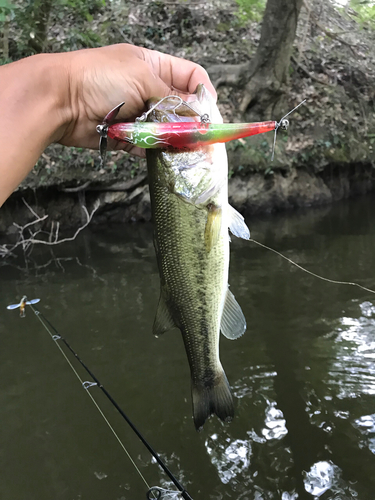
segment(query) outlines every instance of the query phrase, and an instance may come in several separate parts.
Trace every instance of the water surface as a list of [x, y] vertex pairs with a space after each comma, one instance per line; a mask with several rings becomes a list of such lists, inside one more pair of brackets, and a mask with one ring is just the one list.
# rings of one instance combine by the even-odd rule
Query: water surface
[[[231, 289], [241, 305], [248, 322], [247, 333], [238, 341], [221, 340], [221, 358], [236, 397], [236, 419], [229, 425], [212, 418], [201, 433], [195, 432], [191, 412], [189, 370], [180, 334], [174, 330], [155, 340], [151, 332], [159, 291], [158, 275], [152, 242], [152, 225], [126, 226], [98, 232], [85, 232], [74, 242], [61, 247], [36, 249], [27, 264], [21, 259], [0, 268], [0, 498], [6, 500], [133, 500], [145, 498], [147, 488], [93, 405], [58, 349], [29, 308], [26, 318], [21, 320], [16, 312], [5, 309], [24, 295], [41, 298], [40, 309], [75, 349], [167, 463], [194, 499], [264, 500], [273, 499], [373, 500], [375, 488], [375, 295], [353, 287], [330, 284], [307, 275], [274, 254], [252, 244], [232, 238], [230, 277]], [[333, 279], [355, 281], [375, 289], [375, 201], [368, 197], [330, 207], [248, 221], [254, 238], [274, 248], [314, 272]], [[98, 389], [90, 389], [150, 485], [171, 486], [168, 480]], [[89, 377], [72, 361], [84, 381]]]

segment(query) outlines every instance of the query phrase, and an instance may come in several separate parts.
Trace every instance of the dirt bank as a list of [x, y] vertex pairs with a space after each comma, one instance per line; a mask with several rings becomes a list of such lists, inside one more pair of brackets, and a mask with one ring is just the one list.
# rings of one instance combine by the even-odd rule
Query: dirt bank
[[[357, 23], [335, 9], [327, 2], [301, 11], [291, 68], [290, 85], [285, 90], [280, 114], [284, 114], [305, 98], [308, 102], [290, 117], [291, 124], [288, 133], [278, 133], [274, 162], [270, 161], [274, 135], [268, 134], [228, 144], [231, 203], [240, 211], [247, 214], [282, 210], [329, 203], [355, 195], [375, 190], [375, 99], [374, 86], [375, 74], [374, 33], [370, 30], [361, 30]], [[31, 173], [0, 211], [0, 237], [14, 230], [13, 222], [23, 225], [35, 218], [23, 202], [23, 197], [39, 216], [49, 215], [44, 222], [47, 230], [52, 221], [59, 221], [61, 229], [73, 230], [86, 219], [81, 207], [85, 204], [90, 212], [96, 201], [101, 203], [93, 218], [92, 224], [118, 223], [151, 219], [145, 162], [118, 152], [110, 154], [105, 169], [99, 168], [98, 153], [52, 145], [43, 155]], [[255, 121], [271, 118], [263, 116], [252, 116], [251, 108], [242, 116], [238, 111], [243, 94], [243, 82], [237, 81], [233, 72], [233, 81], [221, 86], [216, 71], [226, 65], [234, 68], [251, 60], [259, 41], [260, 25], [250, 21], [240, 24], [231, 0], [211, 0], [202, 4], [150, 2], [130, 3], [122, 13], [121, 28], [116, 29], [119, 18], [114, 11], [109, 14], [105, 9], [95, 12], [90, 29], [94, 30], [110, 17], [112, 29], [107, 43], [123, 42], [123, 26], [126, 25], [126, 41], [192, 59], [205, 66], [218, 85], [218, 104], [226, 122]], [[70, 37], [68, 29], [61, 37]]]
[[[87, 206], [89, 213], [98, 202], [99, 206], [93, 218], [92, 224], [98, 225], [147, 221], [151, 220], [150, 200], [145, 169], [142, 166], [140, 173], [127, 180], [112, 180], [110, 174], [98, 174], [100, 181], [95, 175], [91, 175], [91, 181], [84, 177], [85, 183], [73, 188], [64, 187], [64, 184], [30, 188], [26, 187], [13, 195], [2, 208], [0, 220], [0, 234], [6, 235], [16, 231], [13, 222], [23, 225], [36, 219], [22, 199], [41, 217], [48, 215], [42, 226], [48, 231], [53, 221], [59, 222], [61, 231], [74, 229], [85, 223], [86, 217], [81, 205]], [[360, 164], [356, 165], [334, 165], [327, 167], [320, 173], [312, 172], [305, 168], [277, 171], [265, 176], [263, 172], [233, 176], [229, 182], [229, 193], [230, 203], [243, 213], [247, 215], [321, 205], [375, 191], [375, 170], [371, 165]]]

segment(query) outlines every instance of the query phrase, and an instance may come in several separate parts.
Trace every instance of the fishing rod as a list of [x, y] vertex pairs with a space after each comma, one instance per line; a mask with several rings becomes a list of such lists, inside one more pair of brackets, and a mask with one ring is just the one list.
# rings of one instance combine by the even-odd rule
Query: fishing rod
[[[54, 341], [66, 359], [76, 375], [81, 382], [84, 389], [86, 389], [89, 395], [127, 454], [149, 489], [147, 493], [147, 498], [151, 500], [151, 494], [158, 500], [162, 498], [162, 491], [168, 491], [158, 487], [150, 487], [134, 462], [131, 458], [124, 446], [104, 415], [88, 390], [91, 387], [96, 385], [116, 409], [138, 437], [151, 454], [162, 469], [178, 489], [181, 496], [184, 500], [193, 500], [189, 494], [170, 470], [158, 454], [152, 447], [118, 404], [93, 373], [74, 350], [63, 336], [60, 335], [57, 330], [44, 315], [43, 313], [34, 306], [41, 299], [35, 299], [28, 301], [25, 295], [19, 304], [8, 306], [8, 309], [14, 309], [19, 306], [23, 317], [25, 316], [25, 306], [29, 305], [38, 319]], [[58, 340], [62, 342], [93, 380], [95, 382], [83, 382], [58, 343]]]

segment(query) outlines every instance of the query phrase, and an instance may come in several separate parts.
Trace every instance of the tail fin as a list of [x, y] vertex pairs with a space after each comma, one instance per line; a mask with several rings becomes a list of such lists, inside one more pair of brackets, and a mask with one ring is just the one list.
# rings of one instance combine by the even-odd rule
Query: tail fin
[[227, 422], [231, 421], [234, 416], [234, 408], [233, 399], [227, 378], [223, 370], [222, 370], [211, 383], [205, 383], [201, 385], [195, 384], [192, 380], [192, 389], [193, 413], [195, 426], [198, 431], [201, 431], [205, 422], [211, 415], [215, 414], [223, 421]]

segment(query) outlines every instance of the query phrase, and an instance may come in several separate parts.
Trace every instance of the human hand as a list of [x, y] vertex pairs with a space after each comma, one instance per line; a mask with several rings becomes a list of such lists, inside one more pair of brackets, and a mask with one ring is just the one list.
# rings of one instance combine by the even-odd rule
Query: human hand
[[[69, 146], [97, 149], [99, 144], [99, 136], [96, 129], [108, 112], [121, 102], [126, 101], [118, 116], [119, 120], [132, 121], [145, 111], [147, 100], [152, 97], [163, 97], [172, 93], [193, 92], [198, 83], [203, 83], [216, 99], [216, 93], [205, 70], [197, 64], [158, 52], [126, 44], [116, 45], [67, 53], [35, 55], [0, 67], [0, 106], [2, 121], [5, 125], [0, 136], [0, 149], [2, 153], [0, 164], [0, 206], [29, 172], [47, 146], [54, 142]], [[144, 157], [144, 151], [125, 143], [117, 144], [109, 141], [109, 147], [126, 150]]]
[[[203, 83], [216, 99], [216, 92], [205, 70], [200, 66], [192, 62], [155, 51], [127, 44], [119, 44], [96, 49], [90, 49], [69, 53], [66, 63], [69, 79], [71, 118], [58, 142], [68, 146], [85, 147], [94, 149], [98, 147], [99, 138], [95, 126], [100, 124], [106, 114], [120, 102], [126, 101], [117, 118], [123, 121], [133, 121], [145, 111], [147, 100], [152, 97], [163, 97], [172, 93], [192, 93], [199, 83]], [[123, 149], [131, 153], [144, 157], [145, 151], [128, 144], [111, 141], [108, 145], [113, 149]]]

